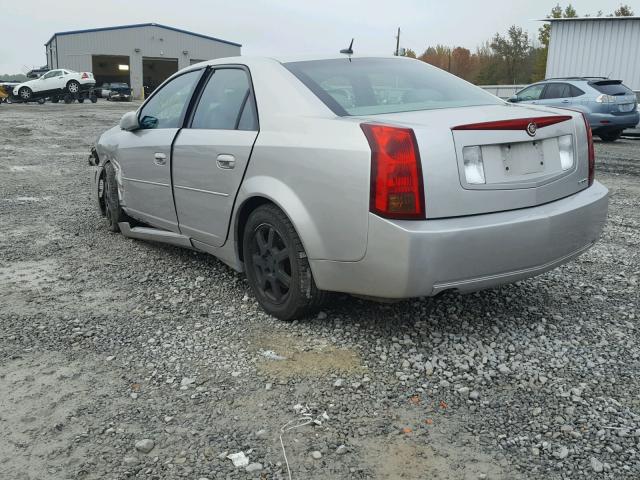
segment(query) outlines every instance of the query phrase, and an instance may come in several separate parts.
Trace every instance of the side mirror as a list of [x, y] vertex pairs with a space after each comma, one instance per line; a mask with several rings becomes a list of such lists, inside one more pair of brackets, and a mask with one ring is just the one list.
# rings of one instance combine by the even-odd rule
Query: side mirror
[[139, 129], [140, 127], [137, 116], [137, 114], [135, 111], [131, 111], [124, 114], [121, 119], [119, 124], [121, 129], [128, 131], [133, 131]]
[[519, 101], [518, 96], [516, 95], [514, 95], [509, 98], [508, 99], [507, 101], [511, 103], [518, 103]]

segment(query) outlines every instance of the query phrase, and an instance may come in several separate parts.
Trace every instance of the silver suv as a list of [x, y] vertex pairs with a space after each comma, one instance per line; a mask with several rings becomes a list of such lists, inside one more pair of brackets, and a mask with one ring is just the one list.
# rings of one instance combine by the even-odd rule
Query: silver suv
[[621, 80], [614, 80], [602, 77], [568, 77], [566, 78], [552, 78], [531, 85], [518, 92], [507, 101], [514, 103], [536, 104], [540, 105], [569, 108], [583, 112], [587, 117], [594, 134], [599, 136], [603, 141], [614, 141], [618, 139], [624, 129], [633, 128], [640, 122], [636, 94], [623, 84]]

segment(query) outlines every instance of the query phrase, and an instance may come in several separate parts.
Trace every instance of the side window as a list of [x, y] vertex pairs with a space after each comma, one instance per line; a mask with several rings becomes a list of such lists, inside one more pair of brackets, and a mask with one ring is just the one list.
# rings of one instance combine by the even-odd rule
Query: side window
[[180, 128], [193, 91], [200, 77], [202, 70], [195, 70], [176, 77], [156, 92], [144, 106], [140, 113], [139, 120], [141, 128], [145, 129], [164, 128]]
[[534, 85], [530, 87], [526, 88], [518, 93], [517, 96], [520, 101], [528, 101], [535, 100], [539, 100], [545, 85], [543, 84], [537, 84], [539, 85]]
[[247, 99], [241, 116], [238, 125], [237, 130], [258, 131], [258, 122], [256, 109], [254, 97], [252, 93]]
[[568, 84], [562, 83], [552, 83], [548, 85], [545, 91], [544, 96], [545, 99], [551, 99], [566, 98], [570, 97], [570, 89]]
[[570, 87], [571, 97], [575, 97], [583, 95], [585, 92], [578, 88], [573, 85], [570, 85]]
[[[233, 130], [239, 128], [246, 110], [250, 116], [252, 114], [244, 106], [252, 101], [249, 80], [245, 71], [241, 69], [223, 68], [214, 71], [203, 91], [193, 117], [191, 128], [196, 129], [212, 129]], [[242, 126], [245, 127], [251, 122], [246, 118]]]
[[55, 77], [59, 75], [60, 71], [61, 70], [53, 70], [51, 71], [46, 73], [42, 78], [47, 79]]

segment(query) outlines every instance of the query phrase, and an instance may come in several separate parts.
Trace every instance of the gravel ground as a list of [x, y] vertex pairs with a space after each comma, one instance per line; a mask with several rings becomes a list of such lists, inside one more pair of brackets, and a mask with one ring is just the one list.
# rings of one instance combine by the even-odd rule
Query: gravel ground
[[[315, 318], [287, 324], [268, 317], [258, 308], [243, 277], [208, 255], [109, 234], [91, 199], [87, 156], [90, 144], [132, 105], [101, 102], [95, 105], [1, 105], [0, 110], [0, 447], [0, 479], [146, 479], [289, 478], [280, 442], [281, 427], [311, 422], [282, 434], [293, 479], [423, 478], [436, 479], [640, 479], [640, 347], [638, 343], [640, 186], [640, 141], [627, 139], [611, 144], [597, 144], [598, 178], [611, 189], [610, 218], [601, 242], [578, 260], [542, 276], [502, 288], [465, 296], [453, 294], [383, 306], [344, 296], [337, 299]], [[249, 465], [236, 467], [227, 455], [243, 452]]]

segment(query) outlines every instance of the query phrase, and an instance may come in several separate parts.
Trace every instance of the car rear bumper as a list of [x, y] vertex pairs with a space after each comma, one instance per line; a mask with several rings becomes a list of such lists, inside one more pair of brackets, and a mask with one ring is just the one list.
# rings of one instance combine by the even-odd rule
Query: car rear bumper
[[611, 114], [609, 113], [604, 114], [594, 113], [589, 113], [588, 117], [591, 128], [595, 133], [599, 130], [618, 130], [626, 128], [634, 128], [640, 121], [640, 112], [636, 110], [628, 113]]
[[386, 298], [405, 298], [434, 295], [445, 290], [474, 291], [530, 277], [557, 267], [584, 252], [598, 239], [605, 224], [608, 206], [608, 189], [596, 181], [592, 186], [574, 195], [540, 206], [518, 210], [456, 218], [421, 221], [392, 221], [370, 214], [367, 250], [363, 259], [356, 262], [341, 262], [326, 260], [309, 260], [319, 289]]

